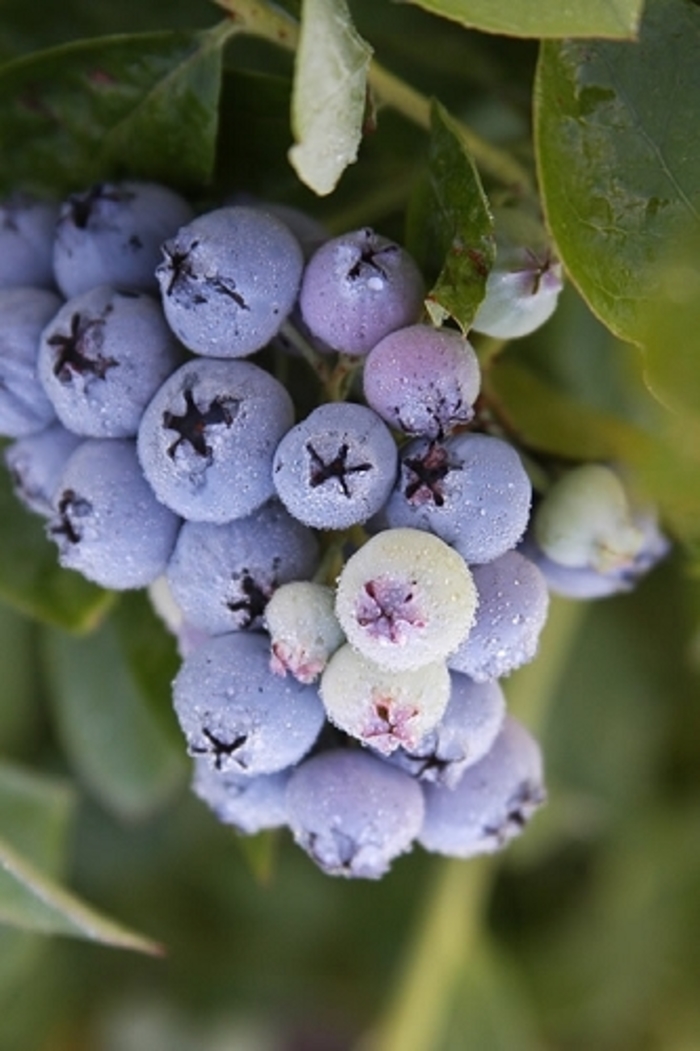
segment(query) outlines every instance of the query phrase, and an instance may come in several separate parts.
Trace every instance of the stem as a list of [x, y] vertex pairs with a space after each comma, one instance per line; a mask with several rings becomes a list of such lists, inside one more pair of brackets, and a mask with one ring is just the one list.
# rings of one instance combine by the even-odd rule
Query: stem
[[[532, 192], [532, 182], [529, 172], [506, 151], [488, 142], [457, 118], [453, 118], [464, 145], [482, 171], [503, 184], [523, 192]], [[373, 60], [369, 72], [369, 85], [377, 97], [378, 104], [389, 105], [407, 118], [426, 130], [430, 130], [430, 100], [412, 87]]]
[[286, 320], [280, 328], [280, 335], [288, 341], [291, 346], [295, 349], [312, 369], [321, 383], [325, 388], [332, 379], [333, 371], [327, 358], [313, 347], [291, 320]]
[[[293, 52], [298, 48], [300, 25], [286, 12], [267, 0], [213, 0], [216, 4], [225, 10], [238, 26], [240, 32], [259, 37]], [[430, 129], [430, 100], [407, 83], [387, 70], [373, 59], [369, 67], [368, 83], [379, 105], [388, 105], [426, 131]], [[488, 142], [456, 118], [455, 123], [466, 147], [482, 170], [500, 183], [522, 192], [532, 192], [532, 180], [528, 171], [506, 151]]]
[[451, 860], [442, 863], [417, 931], [404, 957], [406, 961], [394, 995], [383, 1018], [375, 1029], [362, 1040], [356, 1051], [433, 1051], [440, 1046], [448, 1006], [452, 1000], [460, 970], [469, 956], [479, 934], [479, 924], [493, 869], [492, 858], [481, 858], [470, 862]]

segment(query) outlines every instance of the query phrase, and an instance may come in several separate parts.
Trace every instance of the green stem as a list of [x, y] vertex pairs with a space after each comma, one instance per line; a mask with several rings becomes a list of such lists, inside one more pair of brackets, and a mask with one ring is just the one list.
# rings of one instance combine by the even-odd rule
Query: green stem
[[[299, 39], [300, 25], [284, 10], [265, 0], [213, 0], [217, 5], [224, 9], [238, 26], [238, 31], [259, 37], [290, 51], [296, 51]], [[373, 59], [367, 76], [369, 85], [378, 105], [389, 106], [426, 131], [430, 129], [430, 100], [407, 83], [387, 70]], [[459, 120], [454, 120], [466, 147], [482, 171], [501, 183], [519, 192], [528, 193], [532, 191], [532, 180], [528, 171], [506, 151], [488, 142]]]
[[413, 939], [404, 956], [406, 962], [400, 975], [395, 994], [378, 1026], [362, 1040], [356, 1051], [434, 1051], [439, 1045], [445, 1022], [446, 1009], [452, 1000], [458, 975], [479, 935], [479, 921], [482, 914], [493, 867], [492, 858], [481, 858], [470, 862], [450, 860], [441, 864], [425, 910]]

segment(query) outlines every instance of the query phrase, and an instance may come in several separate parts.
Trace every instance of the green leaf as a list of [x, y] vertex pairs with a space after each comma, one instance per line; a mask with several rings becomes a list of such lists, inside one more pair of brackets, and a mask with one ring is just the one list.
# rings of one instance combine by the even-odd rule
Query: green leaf
[[115, 625], [110, 619], [88, 638], [77, 638], [49, 629], [45, 637], [47, 687], [53, 701], [58, 730], [65, 751], [80, 777], [107, 809], [123, 819], [143, 819], [163, 806], [181, 788], [187, 769], [184, 745], [174, 744], [151, 713], [140, 682], [125, 662], [121, 642]]
[[111, 594], [84, 579], [78, 573], [60, 568], [57, 562], [55, 546], [45, 536], [42, 520], [22, 507], [13, 493], [8, 472], [0, 469], [0, 598], [23, 613], [38, 620], [74, 631], [87, 631], [94, 627], [112, 601]]
[[222, 47], [233, 26], [229, 21], [206, 32], [177, 32], [110, 37], [75, 42], [13, 61], [0, 69], [0, 141], [14, 145], [3, 152], [0, 191], [8, 192], [20, 186], [40, 193], [60, 194], [95, 181], [127, 173], [182, 187], [202, 185], [210, 178], [214, 164]]
[[414, 200], [408, 225], [407, 244], [426, 274], [438, 275], [426, 299], [426, 305], [435, 323], [440, 324], [448, 317], [453, 317], [466, 332], [484, 295], [486, 279], [495, 259], [495, 246], [492, 216], [478, 173], [460, 135], [458, 125], [438, 102], [433, 102], [431, 109], [431, 131], [428, 160], [428, 176]]
[[30, 744], [36, 727], [37, 706], [36, 702], [35, 647], [36, 634], [35, 625], [10, 607], [0, 603], [0, 680], [2, 684], [2, 699], [0, 703], [0, 753], [14, 753], [17, 749]]
[[361, 138], [366, 104], [366, 82], [372, 51], [355, 29], [345, 0], [304, 0], [299, 43], [296, 57], [292, 104], [292, 125], [296, 142], [289, 152], [289, 159], [300, 179], [320, 196], [332, 192], [346, 167], [355, 162]]
[[37, 931], [47, 934], [61, 934], [84, 938], [114, 947], [128, 949], [154, 955], [162, 955], [162, 949], [155, 942], [131, 931], [96, 911], [47, 876], [11, 846], [4, 838], [0, 836], [0, 921], [14, 925], [26, 930]]
[[506, 3], [496, 3], [492, 0], [411, 0], [434, 14], [459, 22], [465, 26], [487, 32], [523, 37], [587, 37], [634, 38], [644, 0], [535, 0], [510, 0]]
[[182, 736], [172, 705], [171, 684], [178, 670], [180, 663], [175, 637], [166, 628], [159, 616], [155, 613], [151, 602], [144, 591], [132, 591], [121, 594], [113, 612], [113, 621], [128, 669], [151, 713], [176, 747], [182, 750]]
[[700, 7], [684, 0], [648, 0], [638, 44], [551, 42], [542, 45], [535, 90], [536, 145], [545, 212], [562, 260], [576, 285], [599, 318], [621, 338], [639, 342], [642, 334], [641, 315], [660, 256], [679, 229], [700, 227], [700, 139], [688, 132], [700, 119], [700, 65], [697, 60], [700, 37]]
[[65, 845], [76, 802], [75, 794], [67, 782], [30, 772], [16, 764], [3, 760], [0, 764], [0, 834], [6, 839], [32, 863], [52, 874], [58, 874], [63, 871], [65, 859]]

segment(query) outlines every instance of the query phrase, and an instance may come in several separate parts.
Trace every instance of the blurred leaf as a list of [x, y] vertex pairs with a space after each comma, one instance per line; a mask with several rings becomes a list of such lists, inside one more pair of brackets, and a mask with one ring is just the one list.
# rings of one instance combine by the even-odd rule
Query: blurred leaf
[[145, 591], [127, 591], [120, 595], [112, 614], [114, 627], [128, 668], [151, 713], [176, 747], [182, 750], [182, 735], [172, 706], [171, 684], [178, 670], [180, 662], [175, 637], [168, 631], [160, 618], [155, 612]]
[[[39, 775], [13, 763], [0, 760], [0, 836], [7, 839], [37, 866], [52, 875], [59, 875], [65, 867], [66, 839], [75, 809], [75, 796], [66, 782]], [[4, 998], [17, 994], [19, 981], [26, 981], [28, 970], [35, 965], [42, 950], [43, 939], [4, 925], [11, 902], [15, 900], [16, 888], [12, 879], [0, 867], [0, 1003], [5, 1018], [7, 1005]], [[20, 650], [13, 653], [14, 660], [22, 660]]]
[[35, 626], [27, 619], [8, 606], [0, 602], [0, 676], [2, 683], [2, 697], [0, 701], [0, 752], [9, 754], [28, 741], [35, 725], [36, 711], [35, 638]]
[[163, 951], [157, 944], [142, 936], [130, 931], [94, 910], [44, 874], [0, 836], [0, 920], [27, 930], [38, 931], [48, 934], [62, 934], [85, 938], [111, 946], [157, 955]]
[[346, 167], [356, 160], [362, 133], [366, 102], [366, 82], [372, 51], [355, 29], [345, 0], [303, 0], [299, 43], [296, 58], [292, 103], [292, 125], [296, 142], [289, 152], [289, 159], [301, 180], [321, 196], [332, 191]]
[[132, 35], [75, 42], [15, 60], [0, 69], [0, 138], [14, 147], [3, 154], [0, 191], [8, 192], [20, 186], [39, 193], [58, 194], [126, 172], [181, 187], [200, 185], [210, 178], [214, 163], [222, 47], [231, 31], [230, 21], [208, 31]]
[[488, 32], [527, 37], [591, 37], [634, 38], [644, 0], [569, 0], [565, 4], [560, 0], [509, 0], [501, 5], [490, 0], [410, 0], [434, 14], [457, 21], [468, 27]]
[[577, 460], [634, 460], [650, 447], [650, 438], [632, 424], [579, 402], [537, 375], [524, 364], [507, 354], [495, 360], [484, 374], [483, 391], [490, 404], [507, 427], [512, 438], [535, 451]]
[[563, 41], [543, 43], [535, 88], [536, 145], [545, 210], [559, 252], [569, 274], [595, 313], [621, 338], [640, 341], [640, 310], [649, 294], [649, 275], [673, 233], [684, 225], [696, 230], [700, 221], [700, 139], [687, 133], [700, 119], [700, 64], [696, 61], [700, 39], [700, 7], [684, 0], [648, 0], [638, 44]]
[[0, 597], [14, 607], [31, 617], [73, 631], [88, 631], [99, 621], [112, 600], [111, 594], [84, 579], [78, 573], [60, 568], [57, 562], [55, 546], [45, 536], [42, 520], [22, 507], [13, 493], [8, 472], [0, 469]]
[[45, 636], [47, 687], [53, 702], [58, 731], [65, 751], [80, 777], [108, 810], [124, 819], [143, 819], [164, 805], [181, 786], [187, 770], [184, 741], [179, 748], [163, 730], [152, 714], [140, 683], [125, 660], [115, 624], [110, 620], [88, 638], [75, 638], [49, 629]]
[[407, 233], [407, 245], [427, 275], [438, 275], [426, 299], [426, 305], [434, 321], [439, 324], [451, 315], [466, 332], [484, 295], [486, 279], [495, 259], [495, 242], [493, 236], [493, 221], [477, 170], [460, 136], [457, 124], [438, 102], [433, 102], [431, 112], [431, 133], [429, 145], [427, 181], [420, 187], [412, 206]]
[[245, 835], [237, 835], [237, 841], [242, 853], [246, 860], [255, 879], [262, 885], [269, 885], [273, 874], [279, 838], [275, 830], [266, 830], [253, 836]]

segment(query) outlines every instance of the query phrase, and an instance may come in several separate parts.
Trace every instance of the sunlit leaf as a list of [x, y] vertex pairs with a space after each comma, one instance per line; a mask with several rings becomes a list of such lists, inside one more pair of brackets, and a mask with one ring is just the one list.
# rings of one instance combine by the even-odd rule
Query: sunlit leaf
[[332, 191], [346, 167], [355, 161], [362, 135], [366, 101], [366, 80], [372, 51], [355, 30], [345, 0], [304, 0], [292, 98], [292, 125], [296, 142], [289, 152], [289, 158], [300, 179], [317, 193], [324, 196]]
[[498, 3], [493, 0], [411, 0], [416, 4], [436, 14], [459, 22], [468, 27], [488, 32], [527, 37], [593, 37], [632, 38], [635, 34], [644, 0], [536, 0], [510, 0], [506, 3]]

